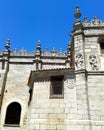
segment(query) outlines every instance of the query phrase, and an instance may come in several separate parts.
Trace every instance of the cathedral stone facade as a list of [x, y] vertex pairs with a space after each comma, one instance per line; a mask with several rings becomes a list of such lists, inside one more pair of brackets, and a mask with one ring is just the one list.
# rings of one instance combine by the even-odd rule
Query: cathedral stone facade
[[83, 23], [80, 19], [81, 15], [78, 7], [76, 7], [75, 16], [76, 20], [73, 25], [73, 29], [71, 35], [72, 41], [69, 43], [65, 53], [64, 54], [60, 48], [60, 52], [57, 52], [54, 48], [50, 51], [47, 50], [42, 52], [40, 40], [37, 44], [36, 51], [30, 53], [24, 50], [19, 51], [15, 50], [14, 51], [10, 50], [10, 42], [11, 41], [7, 40], [5, 48], [0, 54], [0, 130], [104, 130], [104, 22], [100, 20], [96, 17], [89, 22], [85, 16]]

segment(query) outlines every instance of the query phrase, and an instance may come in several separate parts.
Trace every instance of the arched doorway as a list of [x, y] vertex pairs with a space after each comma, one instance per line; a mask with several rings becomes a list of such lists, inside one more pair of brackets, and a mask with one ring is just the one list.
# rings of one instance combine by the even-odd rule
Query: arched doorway
[[9, 105], [7, 108], [5, 122], [5, 124], [14, 124], [19, 125], [20, 121], [21, 111], [21, 105], [19, 103], [15, 102], [14, 102], [10, 104]]

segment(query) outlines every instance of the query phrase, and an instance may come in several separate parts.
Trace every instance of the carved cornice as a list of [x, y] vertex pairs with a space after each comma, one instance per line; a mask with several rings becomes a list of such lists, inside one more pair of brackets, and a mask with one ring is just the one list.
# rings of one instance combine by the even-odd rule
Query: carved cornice
[[104, 71], [87, 71], [87, 75], [104, 75]]

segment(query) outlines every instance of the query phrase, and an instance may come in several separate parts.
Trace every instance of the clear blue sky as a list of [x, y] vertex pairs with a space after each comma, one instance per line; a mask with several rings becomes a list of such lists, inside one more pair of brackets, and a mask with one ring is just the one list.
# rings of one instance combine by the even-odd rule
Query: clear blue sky
[[75, 5], [79, 5], [81, 13], [82, 13], [82, 22], [85, 15], [86, 16], [87, 16], [89, 20], [93, 19], [95, 15], [96, 16], [100, 19], [104, 20], [104, 0], [0, 0], [0, 50], [4, 48], [6, 40], [9, 39], [11, 40], [11, 49], [17, 48], [18, 50], [23, 48], [29, 51], [33, 51], [35, 50], [37, 41], [40, 40], [41, 42], [42, 50], [44, 50], [48, 47], [50, 51], [53, 47], [57, 50], [61, 49], [62, 47], [64, 52], [67, 48], [68, 42], [69, 41], [71, 40], [69, 36], [70, 33], [72, 29], [73, 24], [75, 20], [74, 16], [73, 15], [75, 11]]

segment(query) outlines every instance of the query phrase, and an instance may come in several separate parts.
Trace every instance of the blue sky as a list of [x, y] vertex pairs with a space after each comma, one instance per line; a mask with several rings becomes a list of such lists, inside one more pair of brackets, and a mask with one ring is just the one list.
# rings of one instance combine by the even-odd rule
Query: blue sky
[[29, 51], [34, 51], [36, 47], [37, 41], [40, 40], [41, 42], [42, 50], [44, 50], [48, 47], [50, 51], [53, 47], [57, 50], [58, 50], [62, 47], [64, 52], [67, 48], [68, 42], [71, 41], [70, 37], [69, 35], [72, 29], [73, 24], [75, 20], [74, 16], [73, 15], [75, 11], [75, 5], [79, 5], [82, 15], [81, 20], [83, 21], [84, 16], [87, 16], [88, 20], [90, 20], [94, 18], [94, 16], [96, 16], [100, 19], [104, 20], [104, 0], [0, 0], [0, 50], [4, 49], [5, 43], [7, 39], [11, 39], [11, 50], [15, 49], [16, 47], [18, 51], [19, 50], [23, 48]]

